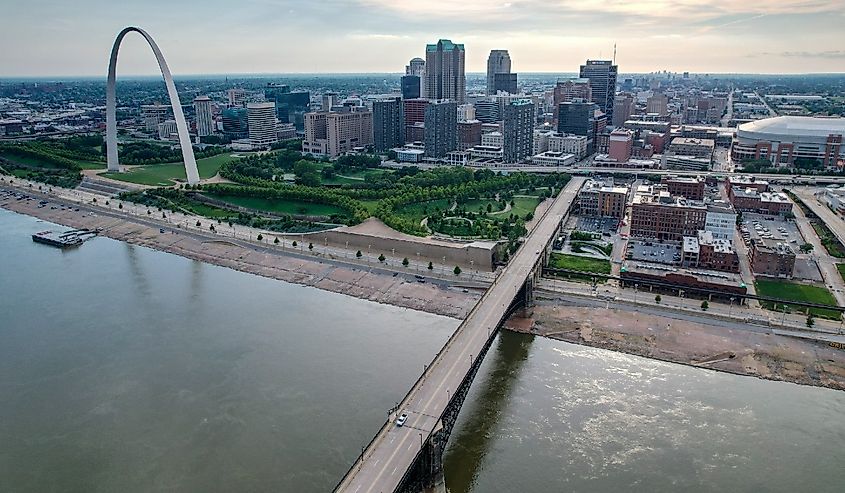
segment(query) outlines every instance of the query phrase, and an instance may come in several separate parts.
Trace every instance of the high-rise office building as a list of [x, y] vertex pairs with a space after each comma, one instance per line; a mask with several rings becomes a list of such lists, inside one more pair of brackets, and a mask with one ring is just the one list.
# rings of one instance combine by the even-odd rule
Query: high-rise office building
[[665, 94], [659, 93], [655, 93], [647, 99], [646, 113], [654, 113], [660, 116], [664, 116], [668, 115], [668, 98]]
[[212, 109], [212, 100], [207, 96], [198, 96], [193, 100], [195, 113], [197, 134], [200, 137], [208, 136], [214, 134], [214, 123]]
[[266, 146], [277, 141], [276, 128], [275, 122], [276, 120], [275, 102], [262, 102], [258, 103], [247, 103], [248, 121], [248, 132], [250, 143], [255, 146]]
[[464, 44], [454, 44], [449, 40], [441, 39], [435, 44], [427, 44], [426, 49], [425, 78], [425, 94], [428, 99], [447, 99], [463, 103], [466, 97], [465, 59]]
[[616, 86], [618, 66], [613, 64], [613, 62], [608, 60], [587, 60], [586, 64], [580, 66], [580, 78], [589, 78], [592, 95], [592, 99], [607, 116], [611, 122], [612, 118]]
[[509, 74], [511, 71], [511, 60], [507, 50], [491, 50], [487, 62], [487, 82], [486, 91], [487, 95], [492, 95], [497, 93], [495, 77], [496, 74]]
[[141, 105], [141, 117], [145, 125], [146, 132], [158, 132], [158, 125], [166, 120], [170, 119], [171, 106], [157, 103], [155, 104]]
[[304, 114], [308, 112], [310, 108], [310, 91], [290, 91], [287, 85], [276, 84], [270, 83], [265, 90], [265, 99], [269, 101], [274, 101], [276, 105], [276, 112], [278, 120], [282, 123], [288, 123], [293, 124], [298, 131], [304, 130]]
[[399, 98], [383, 100], [373, 102], [373, 118], [374, 146], [376, 151], [381, 152], [385, 152], [396, 147], [404, 145], [405, 141], [405, 127], [404, 108], [403, 101]]
[[418, 95], [414, 97], [422, 97], [425, 93], [425, 61], [421, 58], [417, 57], [410, 60], [408, 65], [405, 68], [405, 75], [410, 76], [415, 76], [419, 78], [418, 83]]
[[578, 99], [588, 101], [592, 100], [592, 93], [589, 79], [583, 78], [577, 78], [557, 82], [554, 89], [553, 96], [554, 105]]
[[357, 147], [363, 147], [373, 144], [373, 113], [362, 109], [353, 111], [331, 112], [313, 112], [305, 114], [305, 137], [302, 144], [302, 152], [334, 158]]
[[595, 111], [598, 107], [595, 103], [583, 101], [561, 103], [558, 108], [558, 132], [565, 134], [573, 134], [587, 137], [587, 153], [592, 155], [593, 151], [595, 132]]
[[458, 112], [457, 119], [459, 122], [464, 121], [475, 120], [476, 118], [475, 109], [474, 105], [470, 103], [466, 103], [458, 106]]
[[246, 92], [242, 89], [238, 88], [228, 89], [228, 101], [230, 107], [243, 106], [246, 100]]
[[242, 138], [247, 135], [248, 123], [248, 112], [246, 108], [236, 107], [224, 109], [221, 115], [223, 127], [223, 132], [230, 137], [235, 138]]
[[510, 163], [518, 162], [532, 155], [533, 139], [533, 131], [535, 114], [533, 101], [527, 99], [512, 101], [504, 107], [503, 124], [503, 161]]
[[449, 152], [457, 149], [457, 102], [444, 100], [445, 101], [432, 101], [425, 107], [425, 155], [434, 158], [443, 158]]
[[458, 144], [458, 150], [466, 150], [481, 144], [481, 122], [478, 120], [467, 120], [457, 122]]
[[496, 94], [500, 92], [504, 92], [510, 94], [517, 94], [518, 92], [517, 73], [499, 73], [494, 75], [493, 94]]
[[327, 92], [322, 94], [322, 102], [321, 107], [322, 111], [331, 111], [333, 107], [338, 105], [339, 101], [337, 93], [331, 92]]
[[475, 102], [476, 118], [483, 123], [493, 123], [500, 120], [499, 111], [499, 105], [498, 101], [482, 100]]
[[401, 91], [403, 99], [416, 99], [421, 97], [420, 85], [421, 79], [419, 76], [413, 75], [406, 75], [401, 77]]
[[424, 123], [425, 119], [425, 112], [429, 102], [427, 99], [420, 98], [416, 99], [404, 100], [405, 124], [408, 125], [412, 125], [418, 123]]
[[631, 94], [623, 93], [617, 96], [614, 101], [614, 106], [611, 123], [614, 127], [622, 127], [625, 121], [629, 120], [633, 113], [635, 106], [634, 98]]

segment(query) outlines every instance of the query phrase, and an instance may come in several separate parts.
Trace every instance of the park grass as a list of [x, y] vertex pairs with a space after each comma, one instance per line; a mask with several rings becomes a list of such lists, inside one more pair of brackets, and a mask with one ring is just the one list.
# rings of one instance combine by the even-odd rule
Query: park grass
[[[788, 281], [759, 279], [755, 283], [757, 295], [775, 298], [785, 301], [807, 302], [837, 306], [836, 300], [826, 287], [796, 283]], [[817, 316], [836, 320], [840, 318], [840, 311], [820, 308], [809, 308], [810, 312]], [[767, 309], [778, 311], [782, 309], [780, 304], [761, 300], [761, 304]], [[805, 312], [808, 308], [796, 305], [787, 304], [787, 312]]]
[[278, 214], [318, 216], [343, 215], [349, 215], [344, 209], [333, 205], [291, 200], [275, 199], [267, 199], [263, 198], [213, 194], [209, 194], [209, 196], [227, 203], [251, 209], [269, 212]]
[[380, 201], [380, 199], [363, 199], [358, 202], [362, 203], [369, 213], [372, 214], [374, 213], [377, 206]]
[[[187, 180], [183, 162], [176, 163], [169, 163], [135, 166], [130, 167], [126, 172], [120, 173], [109, 172], [101, 174], [102, 176], [120, 181], [153, 186], [171, 186], [175, 184], [175, 180]], [[197, 166], [200, 178], [205, 179], [213, 177], [225, 163], [233, 161], [239, 158], [231, 153], [224, 153], [197, 160]]]
[[611, 274], [611, 265], [609, 261], [605, 260], [566, 254], [556, 253], [552, 253], [549, 262], [549, 268], [556, 269], [560, 269], [573, 270], [588, 273]]
[[438, 206], [441, 211], [447, 209], [450, 205], [450, 200], [446, 199], [438, 199], [429, 201], [410, 204], [398, 208], [395, 213], [399, 216], [405, 219], [414, 221], [418, 223], [424, 218], [433, 213]]
[[839, 273], [843, 280], [844, 282], [845, 280], [845, 263], [836, 263], [836, 267]]
[[524, 217], [529, 212], [533, 214], [537, 207], [540, 203], [541, 199], [534, 197], [516, 197], [513, 199], [514, 205], [511, 210], [512, 213], [520, 217]]
[[459, 204], [459, 207], [463, 207], [466, 211], [476, 213], [477, 213], [480, 207], [484, 212], [482, 213], [487, 214], [487, 206], [489, 204], [493, 213], [501, 210], [503, 203], [490, 199], [472, 199]]

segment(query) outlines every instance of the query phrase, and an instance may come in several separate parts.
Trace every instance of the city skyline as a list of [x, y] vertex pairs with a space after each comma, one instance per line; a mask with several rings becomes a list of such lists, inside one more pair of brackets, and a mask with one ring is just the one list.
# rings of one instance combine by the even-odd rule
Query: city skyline
[[[15, 3], [3, 9], [9, 25], [0, 35], [3, 45], [16, 47], [0, 54], [0, 77], [100, 76], [105, 74], [104, 58], [115, 34], [127, 25], [137, 25], [155, 36], [178, 75], [195, 74], [326, 73], [401, 73], [409, 59], [424, 56], [426, 45], [442, 38], [466, 45], [466, 72], [483, 73], [491, 49], [508, 49], [514, 62], [513, 72], [574, 72], [585, 59], [612, 59], [614, 43], [618, 46], [617, 63], [623, 73], [644, 73], [662, 70], [698, 73], [814, 73], [845, 72], [845, 50], [840, 49], [845, 14], [836, 0], [820, 0], [809, 4], [800, 0], [779, 0], [756, 6], [737, 5], [729, 1], [653, 0], [644, 5], [619, 2], [545, 2], [518, 0], [500, 4], [471, 0], [457, 4], [436, 0], [413, 6], [385, 0], [337, 0], [304, 5], [290, 0], [247, 0], [245, 8], [231, 9], [219, 0], [175, 5], [155, 0], [136, 5], [117, 5], [101, 0], [70, 4], [49, 0]], [[122, 75], [155, 75], [159, 70], [138, 39], [128, 39], [120, 61]]]

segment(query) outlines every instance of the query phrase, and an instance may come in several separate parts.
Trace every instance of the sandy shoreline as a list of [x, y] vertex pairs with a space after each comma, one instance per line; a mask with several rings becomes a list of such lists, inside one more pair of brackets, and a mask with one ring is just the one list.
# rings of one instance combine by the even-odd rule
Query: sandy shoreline
[[715, 320], [713, 325], [636, 312], [610, 309], [541, 304], [509, 320], [506, 325], [509, 329], [578, 344], [601, 348], [676, 363], [743, 375], [841, 390], [845, 390], [845, 351], [824, 343], [771, 334], [758, 331], [732, 329], [718, 326]]
[[[271, 248], [234, 242], [212, 234], [165, 229], [165, 233], [160, 233], [160, 225], [131, 216], [120, 215], [97, 208], [74, 204], [45, 195], [50, 204], [65, 203], [81, 211], [38, 208], [38, 200], [26, 201], [11, 200], [0, 203], [2, 208], [72, 228], [101, 229], [102, 236], [208, 263], [287, 282], [309, 286], [362, 299], [454, 318], [462, 319], [480, 297], [478, 289], [464, 294], [461, 289], [439, 285], [435, 282], [416, 283], [410, 275], [398, 276], [376, 269], [368, 270], [366, 266], [352, 266], [314, 255], [306, 254], [278, 253]], [[26, 191], [34, 197], [41, 197], [37, 192]]]

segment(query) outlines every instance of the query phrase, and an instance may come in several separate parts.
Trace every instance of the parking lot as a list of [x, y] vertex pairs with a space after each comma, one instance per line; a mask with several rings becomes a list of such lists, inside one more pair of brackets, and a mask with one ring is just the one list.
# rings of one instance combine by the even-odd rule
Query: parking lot
[[776, 216], [770, 216], [753, 213], [743, 213], [743, 222], [740, 232], [744, 240], [753, 237], [765, 238], [788, 243], [796, 249], [805, 242], [797, 226], [794, 221], [782, 219]]
[[618, 220], [614, 218], [604, 217], [594, 217], [580, 216], [577, 218], [576, 229], [580, 231], [599, 233], [606, 236], [616, 232], [618, 225]]
[[680, 245], [673, 243], [663, 243], [655, 241], [650, 241], [628, 240], [627, 258], [631, 260], [650, 262], [665, 264], [680, 264], [681, 258], [681, 249]]

